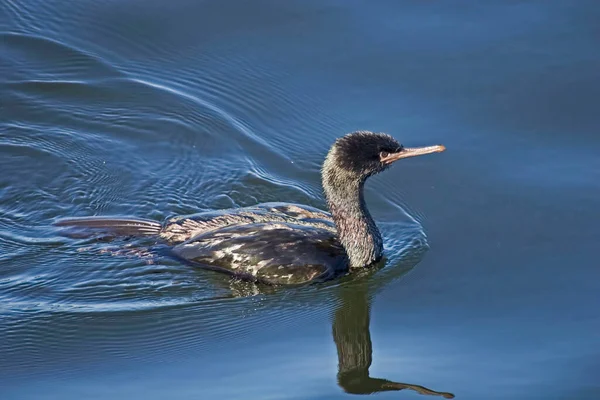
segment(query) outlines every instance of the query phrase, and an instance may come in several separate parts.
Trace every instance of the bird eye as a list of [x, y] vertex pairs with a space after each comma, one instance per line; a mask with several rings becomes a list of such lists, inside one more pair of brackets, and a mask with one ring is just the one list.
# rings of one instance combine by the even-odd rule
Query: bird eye
[[387, 158], [389, 155], [389, 153], [385, 151], [381, 151], [383, 152], [380, 152], [380, 158]]

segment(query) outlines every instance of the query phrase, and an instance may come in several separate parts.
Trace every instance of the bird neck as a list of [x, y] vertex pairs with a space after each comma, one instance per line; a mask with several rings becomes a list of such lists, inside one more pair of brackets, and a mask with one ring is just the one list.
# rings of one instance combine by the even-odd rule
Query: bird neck
[[383, 252], [383, 245], [381, 235], [366, 206], [363, 190], [366, 178], [354, 179], [343, 172], [329, 170], [324, 167], [323, 174], [323, 183], [326, 199], [341, 242], [348, 256], [351, 268], [359, 268], [367, 266], [379, 260]]

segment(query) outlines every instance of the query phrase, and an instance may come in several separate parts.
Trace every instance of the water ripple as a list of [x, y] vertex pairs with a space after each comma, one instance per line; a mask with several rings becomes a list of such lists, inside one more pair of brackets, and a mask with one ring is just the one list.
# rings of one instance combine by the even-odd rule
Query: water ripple
[[[3, 302], [2, 310], [4, 339], [0, 345], [3, 354], [19, 354], [19, 362], [11, 367], [12, 374], [22, 376], [65, 368], [64, 360], [89, 360], [108, 356], [140, 360], [159, 360], [164, 354], [184, 356], [189, 349], [213, 348], [225, 345], [228, 340], [243, 340], [247, 333], [268, 323], [284, 329], [288, 326], [306, 323], [330, 313], [336, 302], [340, 286], [362, 285], [366, 278], [374, 290], [407, 272], [420, 260], [426, 247], [423, 235], [416, 229], [386, 243], [386, 249], [395, 250], [386, 268], [364, 271], [367, 276], [299, 288], [273, 288], [232, 280], [220, 274], [211, 274], [207, 278], [174, 264], [143, 265], [139, 264], [120, 266], [105, 259], [106, 270], [84, 267], [92, 258], [77, 260], [67, 268], [82, 270], [78, 277], [64, 276], [68, 272], [54, 269], [45, 275], [14, 277], [10, 285], [24, 287], [44, 284], [58, 291], [63, 300], [43, 301], [44, 297], [36, 294], [33, 298], [16, 298]], [[210, 286], [222, 288], [211, 297], [205, 297]], [[91, 341], [95, 343], [94, 349], [87, 348], [85, 356], [79, 350]], [[1, 292], [6, 292], [7, 283], [0, 280]], [[0, 368], [8, 368], [4, 361], [0, 359]]]
[[[309, 322], [331, 311], [339, 288], [359, 284], [367, 277], [374, 290], [414, 268], [428, 247], [420, 225], [403, 212], [397, 190], [374, 202], [394, 216], [381, 226], [386, 238], [387, 266], [333, 282], [300, 288], [275, 288], [232, 280], [228, 276], [192, 268], [157, 254], [155, 240], [100, 242], [63, 239], [49, 225], [60, 216], [117, 214], [163, 220], [168, 216], [282, 200], [324, 207], [318, 168], [328, 146], [344, 126], [336, 116], [323, 111], [320, 102], [294, 86], [293, 77], [256, 58], [239, 55], [239, 49], [231, 48], [207, 56], [192, 45], [184, 53], [198, 65], [211, 64], [210, 73], [184, 66], [169, 77], [160, 70], [170, 60], [161, 46], [124, 38], [134, 53], [130, 61], [66, 34], [53, 18], [48, 22], [56, 28], [49, 37], [39, 35], [31, 15], [49, 13], [48, 4], [35, 11], [11, 2], [4, 6], [23, 32], [0, 32], [0, 50], [4, 57], [0, 77], [2, 104], [0, 111], [0, 169], [13, 171], [0, 177], [0, 329], [2, 333], [0, 370], [23, 376], [52, 367], [61, 368], [75, 361], [115, 356], [127, 359], [158, 359], [165, 353], [185, 355], [188, 349], [222, 345], [232, 338], [244, 340], [248, 331], [269, 323], [283, 329], [300, 321]], [[95, 24], [89, 12], [74, 4], [73, 15]], [[161, 63], [149, 66], [135, 58], [148, 53]], [[121, 33], [102, 30], [110, 40], [121, 40]], [[313, 129], [325, 133], [310, 142], [305, 139]], [[232, 71], [242, 71], [243, 79], [229, 79]]]
[[0, 36], [1, 49], [5, 65], [1, 70], [4, 79], [9, 81], [21, 79], [34, 80], [42, 80], [55, 79], [69, 81], [76, 81], [90, 79], [100, 79], [104, 77], [118, 77], [122, 74], [115, 68], [96, 55], [84, 50], [57, 40], [32, 34], [2, 32]]

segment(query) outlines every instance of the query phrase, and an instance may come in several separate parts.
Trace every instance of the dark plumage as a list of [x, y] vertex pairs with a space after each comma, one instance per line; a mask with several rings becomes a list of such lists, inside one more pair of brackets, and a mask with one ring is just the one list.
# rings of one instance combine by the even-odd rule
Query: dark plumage
[[367, 178], [388, 168], [392, 162], [402, 158], [442, 151], [444, 146], [434, 146], [415, 149], [405, 148], [392, 137], [386, 134], [362, 131], [349, 134], [337, 140], [328, 153], [322, 168], [322, 182], [330, 213], [306, 206], [286, 203], [265, 203], [250, 207], [203, 213], [169, 219], [164, 225], [149, 220], [98, 217], [63, 219], [55, 224], [76, 230], [76, 233], [101, 231], [113, 235], [157, 236], [170, 245], [175, 256], [199, 266], [232, 274], [241, 278], [273, 284], [295, 284], [328, 279], [354, 268], [364, 267], [380, 260], [383, 251], [382, 238], [364, 203], [363, 188]]
[[340, 155], [337, 159], [338, 166], [344, 169], [366, 177], [384, 170], [385, 166], [380, 162], [380, 154], [384, 152], [389, 154], [401, 151], [404, 147], [396, 141], [392, 136], [385, 134], [374, 134], [370, 132], [357, 132], [340, 138], [339, 138], [334, 145]]

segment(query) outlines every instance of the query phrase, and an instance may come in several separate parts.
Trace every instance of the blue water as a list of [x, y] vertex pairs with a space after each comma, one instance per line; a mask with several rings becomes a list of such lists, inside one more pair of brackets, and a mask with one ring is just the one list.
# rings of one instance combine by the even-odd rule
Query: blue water
[[[0, 4], [0, 398], [5, 399], [332, 399], [349, 397], [348, 391], [368, 392], [381, 379], [452, 393], [459, 399], [590, 399], [600, 399], [600, 274], [597, 250], [600, 233], [600, 68], [599, 3], [592, 1], [489, 1], [485, 2], [363, 1], [111, 1], [3, 0]], [[337, 136], [359, 129], [388, 132], [408, 146], [444, 144], [449, 150], [439, 155], [405, 160], [366, 184], [367, 202], [385, 237], [387, 264], [382, 268], [321, 285], [287, 289], [271, 289], [235, 281], [214, 272], [194, 269], [168, 258], [148, 259], [126, 251], [135, 246], [70, 239], [58, 235], [51, 223], [64, 216], [121, 215], [161, 220], [176, 215], [274, 201], [296, 202], [324, 208], [319, 176], [322, 159]], [[378, 393], [376, 398], [425, 398], [409, 388]], [[354, 380], [344, 378], [343, 369], [354, 362], [364, 374]]]

